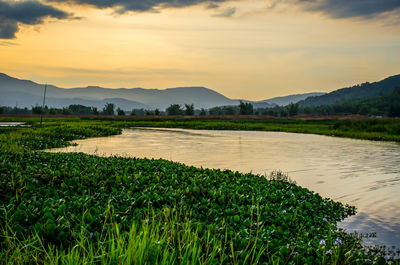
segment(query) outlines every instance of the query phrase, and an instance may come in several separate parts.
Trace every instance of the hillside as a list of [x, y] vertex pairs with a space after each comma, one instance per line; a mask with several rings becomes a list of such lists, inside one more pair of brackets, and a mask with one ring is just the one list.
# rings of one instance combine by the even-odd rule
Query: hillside
[[[238, 100], [232, 100], [217, 92], [204, 87], [185, 87], [169, 88], [164, 90], [156, 89], [133, 88], [129, 89], [125, 88], [113, 89], [94, 86], [66, 89], [51, 85], [47, 86], [46, 104], [50, 107], [65, 107], [71, 104], [80, 104], [90, 106], [104, 106], [104, 102], [114, 103], [127, 111], [135, 108], [164, 109], [171, 104], [194, 104], [196, 108], [209, 108], [214, 106], [229, 105], [238, 105]], [[4, 74], [0, 74], [0, 92], [2, 96], [0, 99], [0, 105], [8, 106], [29, 107], [42, 104], [43, 97], [44, 85], [27, 80], [21, 80]]]
[[400, 85], [392, 91], [386, 94], [371, 98], [355, 101], [347, 101], [337, 104], [332, 105], [332, 109], [344, 113], [356, 113], [366, 115], [373, 115], [395, 117], [400, 117]]
[[342, 101], [357, 100], [370, 98], [375, 97], [381, 94], [385, 94], [393, 91], [396, 86], [400, 86], [400, 75], [395, 75], [380, 81], [371, 83], [368, 82], [350, 87], [342, 88], [320, 96], [310, 97], [306, 99], [299, 102], [299, 105], [303, 107], [311, 107], [323, 105], [327, 105]]
[[313, 92], [311, 93], [297, 94], [279, 97], [276, 97], [269, 99], [261, 101], [256, 102], [259, 103], [267, 103], [272, 105], [275, 104], [279, 106], [285, 106], [290, 104], [291, 103], [296, 103], [309, 97], [321, 96], [327, 93], [317, 92]]

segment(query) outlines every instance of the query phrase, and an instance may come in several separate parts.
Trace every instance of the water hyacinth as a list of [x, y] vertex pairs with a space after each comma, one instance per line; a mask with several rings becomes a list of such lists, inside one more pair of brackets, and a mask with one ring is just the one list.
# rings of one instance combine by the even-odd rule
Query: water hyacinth
[[[187, 242], [185, 246], [207, 243], [208, 238], [214, 238], [224, 243], [216, 248], [221, 256], [230, 256], [232, 260], [226, 260], [220, 264], [243, 264], [245, 255], [251, 247], [261, 264], [267, 264], [276, 260], [280, 264], [318, 264], [324, 261], [324, 256], [313, 255], [319, 250], [323, 250], [329, 237], [336, 238], [337, 244], [358, 246], [352, 237], [343, 234], [337, 230], [335, 220], [340, 220], [354, 213], [354, 208], [322, 197], [293, 183], [276, 179], [269, 180], [262, 176], [237, 172], [197, 168], [164, 160], [111, 157], [100, 157], [78, 153], [46, 153], [31, 150], [70, 145], [69, 141], [83, 136], [88, 137], [110, 135], [120, 132], [119, 126], [112, 123], [99, 124], [88, 122], [72, 122], [66, 125], [30, 129], [25, 133], [15, 138], [30, 148], [21, 152], [15, 152], [8, 149], [0, 150], [0, 209], [7, 215], [5, 230], [0, 226], [0, 238], [12, 234], [17, 241], [30, 235], [49, 243], [49, 248], [62, 250], [64, 254], [76, 249], [79, 244], [77, 235], [81, 234], [97, 248], [107, 244], [102, 237], [115, 227], [119, 227], [118, 234], [127, 235], [132, 225], [138, 223], [150, 226], [157, 222], [168, 224], [181, 212], [188, 213], [185, 220], [176, 220], [177, 231], [195, 231], [195, 240]], [[7, 245], [9, 241], [0, 241], [0, 264], [11, 264], [3, 261], [13, 252], [13, 244]], [[168, 251], [174, 251], [180, 247], [179, 242], [181, 233], [177, 233], [168, 246]], [[211, 264], [215, 263], [207, 254], [206, 248], [194, 249]], [[357, 249], [349, 260], [356, 260], [362, 251]], [[320, 225], [323, 218], [331, 220], [333, 225]], [[183, 224], [194, 227], [189, 229], [181, 229]], [[119, 255], [114, 260], [108, 264], [117, 264]], [[158, 219], [151, 218], [150, 209]], [[11, 137], [3, 137], [3, 142]], [[157, 246], [162, 245], [157, 238]], [[291, 254], [294, 249], [298, 255]], [[152, 254], [152, 247], [147, 251]], [[165, 215], [166, 208], [170, 213]], [[292, 214], [278, 214], [288, 212]]]
[[[268, 255], [275, 255], [281, 259], [292, 259], [298, 263], [307, 262], [309, 245], [297, 243], [309, 241], [312, 234], [313, 249], [318, 248], [319, 238], [326, 238], [333, 227], [318, 227], [319, 222], [324, 216], [331, 215], [333, 219], [339, 219], [347, 215], [346, 208], [342, 205], [312, 193], [305, 189], [290, 183], [279, 181], [270, 181], [261, 176], [228, 171], [201, 169], [163, 160], [138, 159], [115, 157], [99, 157], [85, 154], [29, 152], [22, 154], [4, 153], [0, 158], [7, 173], [17, 167], [16, 173], [24, 171], [23, 180], [18, 185], [25, 184], [24, 188], [14, 187], [24, 192], [23, 198], [35, 198], [31, 201], [25, 199], [19, 202], [12, 200], [6, 204], [6, 210], [14, 213], [10, 227], [19, 234], [23, 235], [30, 232], [36, 232], [47, 241], [54, 240], [59, 245], [72, 248], [75, 244], [75, 234], [85, 230], [88, 238], [96, 241], [101, 239], [101, 234], [93, 231], [101, 231], [110, 226], [111, 219], [119, 224], [122, 232], [127, 230], [132, 222], [140, 222], [150, 225], [154, 221], [145, 215], [150, 206], [155, 212], [162, 212], [162, 218], [167, 220], [182, 209], [190, 212], [191, 224], [200, 224], [198, 236], [203, 240], [207, 241], [207, 231], [216, 233], [216, 237], [225, 240], [243, 253], [250, 241], [255, 242], [255, 236], [258, 235], [256, 250], [268, 244], [269, 250]], [[3, 178], [5, 190], [1, 196], [1, 201], [10, 200], [16, 192], [7, 179]], [[287, 201], [283, 191], [289, 189], [303, 198], [303, 202], [296, 200]], [[300, 218], [292, 219], [294, 215], [285, 214], [294, 208]], [[49, 167], [25, 167], [38, 163], [46, 163]], [[293, 247], [300, 254], [295, 257], [290, 255], [290, 251]], [[260, 259], [265, 261], [269, 258], [263, 254]], [[300, 241], [292, 240], [296, 236], [300, 236]], [[313, 262], [318, 257], [312, 257], [309, 262]], [[321, 206], [324, 200], [328, 206]], [[318, 218], [312, 218], [317, 212]], [[170, 214], [165, 214], [167, 207]], [[287, 208], [281, 209], [282, 204]]]

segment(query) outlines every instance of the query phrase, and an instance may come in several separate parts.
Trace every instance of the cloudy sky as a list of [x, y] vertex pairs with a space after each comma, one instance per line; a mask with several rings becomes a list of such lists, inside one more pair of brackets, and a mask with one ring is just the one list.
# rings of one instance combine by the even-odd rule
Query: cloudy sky
[[163, 88], [182, 86], [206, 86], [232, 98], [242, 98], [257, 100], [297, 93], [332, 90], [366, 81], [376, 81], [395, 74], [400, 74], [400, 0], [217, 0], [213, 1], [199, 0], [34, 0], [27, 1], [0, 0], [0, 72], [19, 78], [66, 87], [97, 85], [114, 88], [125, 87]]

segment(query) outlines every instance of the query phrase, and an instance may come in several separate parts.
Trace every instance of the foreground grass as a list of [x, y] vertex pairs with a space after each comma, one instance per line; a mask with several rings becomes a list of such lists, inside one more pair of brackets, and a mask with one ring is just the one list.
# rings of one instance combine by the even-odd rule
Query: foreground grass
[[247, 249], [239, 253], [231, 246], [232, 241], [224, 242], [220, 240], [209, 230], [205, 236], [205, 240], [201, 239], [198, 230], [199, 226], [190, 221], [190, 215], [165, 210], [156, 216], [154, 211], [149, 211], [145, 222], [139, 223], [133, 223], [128, 231], [122, 231], [118, 225], [114, 223], [97, 239], [93, 234], [86, 234], [82, 231], [78, 236], [75, 246], [71, 249], [61, 249], [50, 245], [46, 247], [42, 238], [36, 234], [22, 241], [13, 236], [6, 237], [8, 246], [7, 251], [1, 252], [4, 256], [0, 258], [5, 264], [22, 263], [75, 264], [203, 264], [222, 264], [226, 263], [237, 264], [239, 260], [249, 264], [257, 264], [267, 248], [257, 246], [257, 241], [248, 245]]
[[370, 253], [361, 247], [360, 240], [337, 229], [336, 222], [356, 212], [354, 208], [322, 197], [289, 181], [284, 181], [279, 174], [270, 180], [260, 176], [235, 172], [195, 168], [163, 160], [155, 160], [114, 157], [104, 158], [82, 154], [46, 153], [32, 150], [69, 145], [68, 140], [117, 134], [126, 123], [114, 124], [117, 128], [91, 121], [70, 123], [50, 122], [43, 127], [17, 128], [0, 132], [0, 263], [6, 264], [200, 264], [383, 264], [387, 261], [382, 255]]

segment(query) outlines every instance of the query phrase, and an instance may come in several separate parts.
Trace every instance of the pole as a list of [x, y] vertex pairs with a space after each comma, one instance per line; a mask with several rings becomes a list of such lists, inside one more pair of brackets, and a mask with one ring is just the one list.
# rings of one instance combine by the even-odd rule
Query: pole
[[45, 86], [43, 100], [41, 115], [40, 123], [40, 127], [42, 127], [42, 120], [44, 111], [45, 101], [46, 92], [47, 88], [47, 84], [45, 84]]

